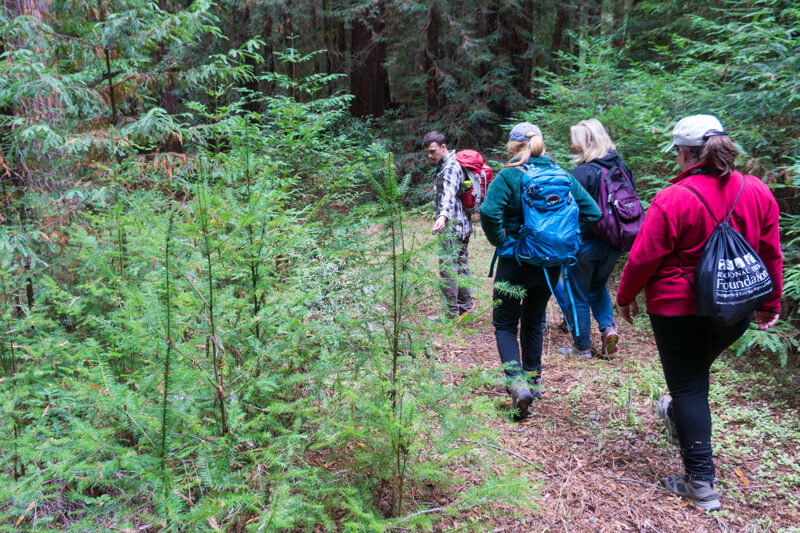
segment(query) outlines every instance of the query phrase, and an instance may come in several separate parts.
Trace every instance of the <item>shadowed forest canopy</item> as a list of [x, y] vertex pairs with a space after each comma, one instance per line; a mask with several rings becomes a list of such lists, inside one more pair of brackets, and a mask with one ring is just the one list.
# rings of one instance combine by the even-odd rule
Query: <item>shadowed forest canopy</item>
[[[599, 118], [632, 169], [645, 205], [677, 172], [674, 156], [662, 151], [678, 118], [700, 112], [718, 116], [741, 151], [737, 167], [766, 181], [780, 204], [785, 273], [781, 322], [771, 331], [749, 330], [734, 350], [739, 357], [766, 358], [796, 377], [800, 302], [800, 9], [796, 1], [516, 0], [320, 0], [2, 0], [0, 19], [0, 522], [4, 528], [96, 529], [98, 524], [125, 530], [225, 530], [234, 531], [431, 529], [444, 517], [465, 512], [463, 528], [475, 528], [512, 506], [535, 507], [524, 496], [528, 480], [497, 443], [496, 404], [479, 391], [498, 386], [499, 377], [476, 368], [457, 375], [438, 357], [441, 337], [469, 344], [454, 324], [424, 318], [438, 312], [434, 241], [419, 232], [420, 218], [431, 217], [431, 167], [419, 145], [425, 131], [442, 130], [450, 148], [480, 150], [497, 171], [506, 157], [503, 148], [511, 125], [524, 119], [541, 126], [549, 153], [569, 169], [569, 127], [582, 119]], [[452, 472], [472, 471], [469, 484]], [[798, 488], [796, 470], [786, 486]]]

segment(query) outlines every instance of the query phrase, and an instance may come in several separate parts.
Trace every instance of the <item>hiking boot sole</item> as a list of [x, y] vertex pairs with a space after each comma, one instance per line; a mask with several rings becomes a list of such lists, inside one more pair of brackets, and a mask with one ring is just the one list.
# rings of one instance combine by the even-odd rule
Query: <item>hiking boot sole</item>
[[721, 505], [716, 490], [703, 499], [697, 498], [693, 491], [695, 489], [690, 490], [689, 481], [685, 480], [683, 476], [673, 475], [662, 479], [661, 484], [667, 491], [675, 495], [685, 498], [704, 511], [716, 511], [721, 509]]
[[604, 340], [604, 355], [608, 358], [615, 358], [617, 353], [617, 345], [619, 341], [619, 335], [615, 332], [611, 332]]

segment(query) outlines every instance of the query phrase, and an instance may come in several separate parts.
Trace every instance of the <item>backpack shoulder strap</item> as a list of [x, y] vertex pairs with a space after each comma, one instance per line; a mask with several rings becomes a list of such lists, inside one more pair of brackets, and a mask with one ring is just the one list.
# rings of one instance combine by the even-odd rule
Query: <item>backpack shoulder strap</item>
[[734, 209], [743, 191], [745, 183], [745, 179], [743, 174], [742, 179], [742, 183], [740, 187], [740, 189], [734, 202], [724, 222], [727, 223], [732, 215]]
[[[687, 185], [681, 185], [682, 187], [687, 189], [693, 193], [701, 202], [705, 207], [717, 225], [721, 223], [718, 221], [705, 201], [696, 190]], [[727, 223], [732, 215], [734, 209], [739, 199], [744, 188], [745, 180], [744, 176], [742, 176], [742, 183], [738, 193], [734, 201], [732, 206], [724, 220], [725, 223]]]
[[687, 185], [679, 185], [682, 187], [689, 190], [693, 194], [698, 198], [705, 207], [709, 214], [718, 226], [719, 222], [720, 223], [714, 215], [707, 203], [697, 191]]

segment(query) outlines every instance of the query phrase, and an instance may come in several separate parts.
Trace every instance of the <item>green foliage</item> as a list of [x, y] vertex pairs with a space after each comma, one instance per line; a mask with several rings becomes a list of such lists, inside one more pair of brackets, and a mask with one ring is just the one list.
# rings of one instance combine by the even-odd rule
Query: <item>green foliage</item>
[[[102, 161], [103, 172], [88, 192], [28, 192], [18, 202], [31, 224], [69, 194], [81, 194], [82, 207], [60, 217], [56, 228], [0, 226], [2, 298], [0, 454], [6, 467], [0, 472], [0, 523], [9, 527], [21, 518], [27, 526], [90, 529], [101, 523], [114, 527], [179, 531], [223, 528], [244, 530], [429, 528], [443, 513], [491, 506], [500, 497], [515, 503], [520, 481], [506, 482], [491, 472], [481, 443], [495, 440], [481, 416], [494, 410], [484, 398], [461, 400], [487, 381], [481, 374], [469, 375], [457, 386], [443, 386], [442, 369], [429, 355], [429, 325], [417, 319], [438, 280], [421, 260], [430, 250], [406, 231], [404, 200], [408, 183], [397, 178], [392, 157], [378, 146], [364, 147], [342, 127], [348, 97], [321, 95], [326, 76], [302, 80], [274, 76], [272, 81], [307, 97], [303, 102], [282, 94], [263, 98], [263, 115], [245, 110], [241, 102], [222, 102], [218, 92], [208, 92], [212, 105], [189, 103], [193, 113], [176, 118], [153, 106], [131, 130], [109, 128], [140, 148], [170, 130], [195, 152], [143, 165], [136, 153]], [[456, 465], [482, 479], [443, 508], [424, 504], [426, 491], [465, 484], [451, 473]], [[32, 249], [32, 234], [50, 244]], [[287, 61], [308, 61], [290, 49]], [[32, 299], [23, 291], [28, 278], [33, 289]]]

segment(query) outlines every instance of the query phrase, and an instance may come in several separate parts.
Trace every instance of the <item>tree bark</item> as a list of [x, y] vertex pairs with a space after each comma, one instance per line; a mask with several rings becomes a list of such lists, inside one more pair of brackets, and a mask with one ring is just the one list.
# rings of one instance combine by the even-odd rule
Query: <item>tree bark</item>
[[600, 16], [601, 28], [601, 34], [605, 42], [609, 42], [614, 30], [614, 12], [615, 2], [612, 0], [601, 0], [601, 12]]
[[[570, 18], [570, 11], [563, 3], [559, 3], [556, 12], [556, 18], [553, 31], [551, 51], [554, 57], [555, 53], [556, 52], [563, 49], [564, 45], [564, 34], [568, 26]], [[556, 72], [560, 69], [555, 61], [551, 61], [551, 71]]]
[[350, 71], [350, 89], [355, 98], [352, 105], [352, 113], [356, 116], [374, 115], [379, 116], [383, 114], [389, 102], [390, 97], [388, 75], [383, 63], [386, 57], [386, 45], [382, 38], [382, 33], [385, 27], [385, 14], [383, 0], [377, 0], [373, 11], [362, 10], [360, 19], [354, 22], [351, 34], [351, 49], [353, 66]]
[[530, 82], [532, 70], [532, 58], [527, 54], [531, 38], [526, 29], [531, 27], [532, 22], [533, 4], [532, 0], [522, 0], [520, 12], [507, 10], [499, 16], [499, 26], [498, 31], [502, 31], [502, 38], [503, 48], [508, 56], [514, 71], [512, 81], [514, 87], [524, 98], [529, 98], [531, 93], [530, 88]]
[[440, 55], [439, 39], [438, 39], [441, 20], [435, 6], [432, 6], [429, 11], [429, 19], [426, 31], [425, 63], [424, 67], [426, 74], [426, 89], [425, 102], [429, 115], [438, 111], [442, 104], [439, 93], [438, 67], [437, 65]]
[[[19, 98], [12, 107], [12, 113], [17, 117], [21, 117], [27, 123], [45, 122], [52, 126], [60, 124], [63, 118], [62, 107], [54, 93], [39, 94], [35, 97], [27, 97]], [[49, 163], [53, 158], [54, 154], [36, 150], [36, 155], [26, 161], [18, 160], [18, 167], [14, 171], [19, 173], [22, 184], [26, 186], [52, 190], [56, 189], [60, 183], [47, 176], [45, 172], [35, 172], [47, 169]], [[21, 16], [29, 16], [42, 23], [47, 23], [49, 18], [49, 2], [45, 0], [3, 0], [3, 6], [6, 17], [12, 19]], [[50, 45], [47, 40], [48, 36], [41, 34], [27, 42], [17, 41], [10, 41], [4, 44], [7, 50], [19, 49], [23, 48], [45, 50], [49, 49]], [[47, 63], [52, 64], [56, 58], [50, 58]]]
[[46, 17], [49, 13], [49, 2], [45, 0], [3, 0], [3, 4], [6, 14], [15, 17], [26, 15], [31, 16], [40, 22], [45, 22]]
[[[263, 67], [264, 71], [274, 73], [275, 71], [275, 66], [273, 54], [274, 49], [273, 42], [273, 17], [268, 15], [265, 17], [262, 37], [264, 38], [263, 60], [264, 58]], [[267, 96], [271, 95], [273, 88], [273, 84], [268, 81], [261, 82], [260, 90]]]
[[[347, 44], [345, 22], [341, 16], [337, 16], [333, 14], [330, 8], [330, 0], [323, 0], [324, 24], [324, 37], [325, 47], [327, 51], [326, 56], [326, 73], [343, 73], [347, 72], [346, 60], [347, 54]], [[331, 85], [329, 94], [336, 93], [341, 86], [337, 85]]]

